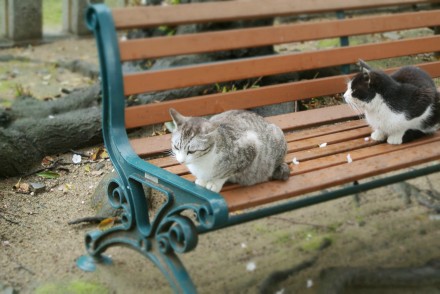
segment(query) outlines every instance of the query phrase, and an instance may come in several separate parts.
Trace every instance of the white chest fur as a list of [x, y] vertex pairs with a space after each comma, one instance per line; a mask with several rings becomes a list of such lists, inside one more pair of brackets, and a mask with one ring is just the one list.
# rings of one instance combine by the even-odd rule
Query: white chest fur
[[373, 129], [379, 129], [383, 132], [389, 135], [397, 133], [402, 132], [409, 129], [414, 129], [423, 130], [423, 122], [428, 118], [431, 113], [431, 107], [428, 107], [424, 113], [421, 116], [408, 120], [403, 113], [398, 113], [394, 112], [386, 105], [381, 96], [378, 93], [365, 107], [365, 116], [367, 121]]
[[217, 154], [215, 152], [215, 148], [213, 148], [210, 152], [206, 154], [202, 157], [197, 159], [190, 163], [186, 164], [187, 167], [190, 171], [196, 178], [201, 179], [207, 181], [211, 179], [212, 179], [213, 165], [214, 167], [218, 158]]

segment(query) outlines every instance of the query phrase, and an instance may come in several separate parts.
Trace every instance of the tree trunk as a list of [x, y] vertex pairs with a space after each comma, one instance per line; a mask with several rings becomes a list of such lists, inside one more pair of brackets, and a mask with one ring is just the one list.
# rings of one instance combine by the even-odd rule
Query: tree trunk
[[102, 142], [101, 131], [101, 108], [98, 103], [100, 99], [99, 92], [99, 84], [89, 88], [75, 91], [61, 99], [50, 101], [41, 101], [31, 97], [18, 97], [10, 110], [1, 110], [0, 115], [0, 177], [16, 176], [27, 172], [38, 163], [46, 155], [66, 152], [70, 149], [83, 147]]

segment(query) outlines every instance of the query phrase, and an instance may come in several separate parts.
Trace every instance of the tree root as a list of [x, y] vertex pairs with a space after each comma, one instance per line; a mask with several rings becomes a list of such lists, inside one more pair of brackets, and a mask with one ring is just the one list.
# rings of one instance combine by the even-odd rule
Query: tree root
[[397, 268], [365, 268], [343, 267], [334, 267], [323, 270], [320, 275], [320, 279], [318, 293], [333, 294], [341, 293], [348, 288], [365, 287], [388, 288], [392, 289], [408, 287], [415, 287], [440, 286], [440, 259], [430, 260], [426, 265], [419, 267]]

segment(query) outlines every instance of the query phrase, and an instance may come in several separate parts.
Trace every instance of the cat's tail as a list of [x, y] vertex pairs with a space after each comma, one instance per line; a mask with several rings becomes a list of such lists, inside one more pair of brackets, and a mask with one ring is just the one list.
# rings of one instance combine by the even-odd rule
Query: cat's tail
[[285, 181], [288, 180], [290, 173], [290, 169], [286, 162], [283, 163], [277, 167], [275, 169], [272, 175], [272, 179], [277, 180], [281, 180]]
[[411, 141], [414, 140], [418, 139], [428, 134], [420, 130], [412, 129], [408, 129], [404, 134], [402, 138], [402, 143], [406, 143]]

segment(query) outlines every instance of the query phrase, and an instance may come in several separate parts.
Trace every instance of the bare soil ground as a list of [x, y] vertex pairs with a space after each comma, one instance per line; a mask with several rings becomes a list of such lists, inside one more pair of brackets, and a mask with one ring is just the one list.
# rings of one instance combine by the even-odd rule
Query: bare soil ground
[[[275, 216], [200, 236], [198, 247], [192, 252], [181, 256], [200, 293], [316, 293], [321, 285], [321, 271], [331, 267], [405, 268], [423, 266], [430, 260], [440, 258], [440, 216], [419, 203], [415, 192], [409, 203], [395, 187], [387, 187], [360, 194], [360, 206], [350, 197]], [[95, 225], [68, 225], [68, 221], [96, 214], [90, 204], [92, 194], [103, 176], [111, 171], [112, 167], [109, 161], [72, 164], [72, 153], [58, 155], [71, 164], [64, 166], [69, 170], [56, 179], [44, 179], [34, 175], [20, 179], [16, 178], [0, 180], [0, 293], [12, 290], [23, 293], [170, 293], [171, 289], [162, 275], [152, 264], [137, 253], [125, 248], [110, 248], [107, 253], [113, 257], [113, 266], [100, 266], [95, 273], [84, 273], [75, 266], [75, 259], [85, 253], [84, 234], [91, 229], [96, 229]], [[65, 40], [60, 42], [31, 48], [2, 50], [1, 54], [28, 55], [34, 60], [56, 60], [60, 58], [85, 59], [92, 63], [96, 61], [94, 40]], [[47, 81], [54, 85], [54, 90], [40, 96], [57, 95], [64, 85], [78, 86], [74, 80], [81, 77], [74, 73], [66, 72], [62, 78], [38, 76], [35, 72], [44, 69], [44, 62], [39, 65], [20, 68], [17, 77], [22, 76], [20, 83], [34, 91], [27, 83]], [[435, 283], [421, 281], [418, 285], [410, 287], [393, 284], [378, 285], [374, 285], [348, 289], [346, 293], [440, 293], [440, 280]], [[34, 195], [17, 193], [12, 187], [19, 181], [45, 183], [46, 191]], [[411, 181], [417, 188], [440, 191], [440, 173]], [[311, 265], [296, 273], [294, 268], [309, 260]], [[2, 91], [0, 97], [11, 99]], [[14, 79], [7, 74], [7, 81]], [[89, 148], [81, 151], [86, 152], [93, 148]]]

